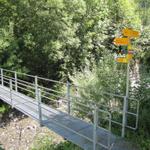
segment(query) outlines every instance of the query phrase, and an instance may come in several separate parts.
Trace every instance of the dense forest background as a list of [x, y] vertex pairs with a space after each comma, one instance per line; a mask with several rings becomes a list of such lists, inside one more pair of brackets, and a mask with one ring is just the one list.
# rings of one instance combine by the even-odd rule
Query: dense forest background
[[108, 50], [112, 53], [114, 47], [112, 42], [115, 36], [119, 34], [123, 27], [131, 27], [140, 30], [142, 35], [139, 40], [138, 46], [142, 51], [142, 56], [146, 55], [146, 59], [144, 56], [144, 61], [147, 61], [149, 56], [148, 46], [149, 26], [150, 21], [149, 16], [150, 2], [143, 0], [130, 1], [128, 0], [110, 0], [106, 1], [102, 0], [75, 0], [71, 1], [65, 0], [21, 0], [23, 1], [15, 0], [16, 1], [8, 0], [0, 0], [0, 15], [1, 19], [0, 28], [0, 62], [2, 67], [10, 69], [17, 70], [39, 75], [50, 78], [59, 80], [67, 78], [68, 74], [72, 74], [76, 70], [82, 70], [87, 65], [91, 66], [99, 61], [102, 56], [102, 52]]
[[[140, 38], [135, 41], [135, 46], [138, 51], [134, 59], [138, 59], [141, 65], [145, 66], [146, 70], [141, 70], [145, 73], [148, 74], [150, 66], [150, 0], [0, 0], [0, 64], [2, 68], [18, 71], [62, 81], [71, 80], [70, 76], [74, 76], [78, 73], [85, 74], [83, 70], [87, 68], [92, 72], [94, 67], [94, 73], [101, 65], [101, 60], [106, 57], [108, 64], [112, 63], [108, 54], [113, 54], [117, 49], [112, 42], [114, 38], [121, 35], [121, 30], [126, 27], [140, 31]], [[147, 82], [150, 82], [147, 75], [146, 78], [144, 75], [142, 84], [138, 90], [140, 96], [139, 99], [142, 99], [141, 106], [140, 127], [134, 136], [135, 136], [136, 142], [139, 142], [143, 150], [149, 150], [150, 144], [150, 121], [148, 113], [150, 110], [150, 99], [149, 90], [147, 87]], [[101, 70], [107, 74], [112, 73], [105, 70]], [[105, 80], [105, 73], [103, 76]], [[112, 86], [114, 85], [110, 84], [108, 85]]]

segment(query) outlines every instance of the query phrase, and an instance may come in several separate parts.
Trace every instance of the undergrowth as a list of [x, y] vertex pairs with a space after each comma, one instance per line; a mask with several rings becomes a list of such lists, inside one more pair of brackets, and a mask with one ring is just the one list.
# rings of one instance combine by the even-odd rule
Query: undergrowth
[[1, 118], [4, 114], [7, 114], [10, 110], [10, 106], [9, 105], [4, 103], [0, 101], [0, 114]]
[[55, 139], [50, 139], [52, 138], [47, 136], [45, 137], [41, 137], [36, 140], [30, 150], [81, 150], [81, 148], [79, 148], [79, 147], [75, 145], [70, 142], [66, 141], [58, 143], [53, 140]]

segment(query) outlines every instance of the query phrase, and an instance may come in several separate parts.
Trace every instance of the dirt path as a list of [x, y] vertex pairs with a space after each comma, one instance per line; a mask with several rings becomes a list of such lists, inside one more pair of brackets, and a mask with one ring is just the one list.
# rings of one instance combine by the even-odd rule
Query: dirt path
[[0, 121], [0, 147], [1, 147], [5, 150], [29, 150], [32, 146], [35, 140], [39, 137], [44, 136], [49, 136], [53, 139], [54, 143], [58, 143], [64, 140], [59, 136], [57, 135], [53, 132], [44, 127], [41, 128], [37, 122], [21, 114], [22, 115], [17, 116], [12, 113], [8, 115], [5, 121], [4, 122], [1, 118]]

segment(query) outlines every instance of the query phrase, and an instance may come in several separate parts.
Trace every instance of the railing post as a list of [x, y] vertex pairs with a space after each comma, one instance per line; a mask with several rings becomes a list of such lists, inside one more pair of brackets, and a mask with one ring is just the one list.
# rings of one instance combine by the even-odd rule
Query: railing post
[[38, 79], [36, 75], [35, 78], [35, 99], [38, 100]]
[[67, 95], [68, 107], [68, 114], [72, 113], [71, 112], [71, 107], [70, 94], [70, 84], [68, 80], [67, 82]]
[[125, 129], [127, 121], [127, 114], [126, 116], [127, 112], [127, 98], [128, 97], [124, 96], [123, 109], [123, 114], [122, 127], [122, 136], [124, 139], [125, 135]]
[[93, 150], [96, 150], [97, 138], [97, 132], [98, 118], [98, 110], [96, 106], [94, 109], [94, 113], [93, 116], [94, 120], [93, 123], [94, 121], [93, 128]]
[[42, 116], [41, 103], [41, 91], [42, 90], [38, 89], [38, 105], [39, 119], [39, 123], [41, 127], [42, 125]]
[[136, 120], [136, 130], [138, 128], [138, 124], [139, 116], [139, 99], [138, 101], [137, 104], [138, 102], [137, 107], [137, 112], [136, 115], [137, 113]]
[[17, 81], [17, 72], [15, 72], [15, 91], [18, 92], [18, 88]]
[[3, 86], [4, 85], [3, 74], [3, 69], [1, 67], [1, 85]]
[[10, 86], [10, 93], [11, 105], [13, 108], [13, 104], [12, 93], [12, 88], [13, 90], [12, 84], [12, 80], [10, 78], [9, 82]]
[[111, 129], [112, 123], [111, 125], [112, 119], [111, 113], [109, 113], [109, 133], [108, 137], [109, 135], [108, 140], [108, 146], [110, 150], [111, 148]]

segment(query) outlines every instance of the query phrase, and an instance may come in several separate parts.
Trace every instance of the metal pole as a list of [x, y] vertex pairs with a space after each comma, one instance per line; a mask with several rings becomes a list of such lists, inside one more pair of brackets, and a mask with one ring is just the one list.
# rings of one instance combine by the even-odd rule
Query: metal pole
[[94, 115], [93, 113], [94, 117], [93, 115], [94, 119], [93, 130], [93, 150], [96, 150], [97, 138], [97, 132], [96, 134], [97, 130], [98, 118], [98, 111], [96, 106], [94, 109]]
[[136, 123], [136, 130], [138, 128], [138, 124], [139, 116], [139, 99], [138, 101], [137, 104], [138, 102], [137, 106], [137, 110]]
[[18, 92], [18, 88], [17, 81], [17, 72], [15, 72], [15, 91]]
[[38, 105], [39, 119], [39, 123], [41, 127], [42, 125], [42, 116], [41, 103], [41, 91], [42, 90], [38, 89]]
[[12, 80], [11, 79], [9, 80], [10, 86], [10, 94], [11, 104], [13, 108], [13, 104], [12, 95]]
[[124, 139], [125, 134], [125, 130], [127, 118], [126, 114], [127, 112], [127, 97], [125, 95], [124, 99], [123, 110], [123, 114], [122, 127], [122, 136]]
[[129, 79], [130, 67], [130, 63], [128, 63], [127, 66], [127, 75], [126, 79], [127, 77], [126, 82], [126, 96], [128, 99], [129, 95]]
[[2, 87], [4, 85], [3, 76], [3, 69], [1, 69], [1, 81]]
[[67, 82], [67, 94], [68, 106], [68, 114], [72, 113], [71, 112], [71, 108], [70, 95], [70, 84], [68, 80]]
[[35, 76], [35, 98], [38, 102], [38, 78], [39, 77]]
[[[128, 63], [127, 66], [127, 71], [126, 84], [126, 96], [125, 94], [126, 98], [126, 113], [128, 110], [128, 105], [129, 101], [128, 103], [129, 93], [129, 81], [130, 83], [129, 79], [130, 67], [130, 63]], [[125, 127], [127, 124], [127, 116], [126, 114], [125, 123]]]

